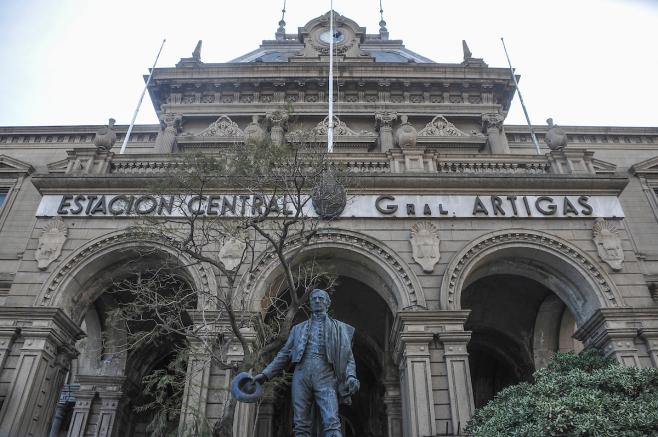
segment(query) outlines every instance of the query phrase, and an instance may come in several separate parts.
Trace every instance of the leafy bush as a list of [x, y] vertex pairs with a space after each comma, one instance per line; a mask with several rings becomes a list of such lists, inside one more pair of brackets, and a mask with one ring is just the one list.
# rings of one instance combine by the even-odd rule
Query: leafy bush
[[551, 436], [624, 437], [658, 436], [658, 369], [642, 369], [622, 366], [610, 359], [604, 358], [599, 350], [587, 350], [578, 355], [571, 353], [557, 353], [548, 367], [534, 373], [534, 383], [523, 383], [504, 389], [489, 403], [476, 411], [466, 430], [468, 434], [478, 437], [547, 437]]

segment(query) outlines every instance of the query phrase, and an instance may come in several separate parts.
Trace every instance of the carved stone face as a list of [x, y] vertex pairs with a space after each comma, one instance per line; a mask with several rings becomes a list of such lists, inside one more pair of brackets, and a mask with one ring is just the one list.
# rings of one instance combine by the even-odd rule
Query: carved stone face
[[39, 269], [46, 269], [50, 263], [54, 261], [60, 255], [62, 247], [67, 237], [59, 229], [50, 229], [42, 234], [39, 240], [39, 244], [35, 253], [35, 259], [37, 260]]

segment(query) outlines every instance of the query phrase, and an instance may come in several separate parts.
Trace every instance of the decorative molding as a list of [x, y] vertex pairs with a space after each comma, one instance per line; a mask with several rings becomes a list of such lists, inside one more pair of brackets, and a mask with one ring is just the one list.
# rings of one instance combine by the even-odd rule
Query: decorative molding
[[38, 246], [35, 252], [35, 259], [37, 260], [39, 269], [44, 270], [60, 256], [62, 248], [67, 238], [68, 229], [61, 217], [52, 217], [44, 227], [41, 235], [38, 241]]
[[34, 169], [31, 165], [27, 163], [11, 157], [6, 155], [0, 155], [0, 176], [11, 174], [21, 174], [28, 175], [32, 173]]
[[630, 170], [633, 174], [640, 176], [645, 176], [653, 178], [658, 178], [658, 156], [655, 157], [642, 161], [633, 165]]
[[465, 279], [464, 272], [478, 256], [495, 247], [516, 244], [523, 244], [531, 247], [533, 246], [545, 250], [558, 253], [570, 262], [576, 264], [580, 269], [590, 280], [599, 296], [601, 305], [611, 307], [623, 306], [622, 299], [613, 282], [599, 267], [593, 260], [569, 243], [543, 232], [528, 230], [518, 230], [514, 231], [500, 231], [487, 234], [475, 240], [452, 259], [444, 276], [441, 291], [442, 305], [449, 309], [460, 309], [461, 288]]
[[[110, 233], [89, 242], [71, 253], [49, 277], [36, 300], [36, 305], [41, 307], [54, 306], [61, 306], [62, 294], [67, 285], [75, 274], [102, 254], [128, 247], [150, 246], [170, 252], [180, 258], [185, 258], [172, 247], [172, 240], [160, 234], [140, 232], [129, 230], [123, 230]], [[187, 266], [187, 270], [194, 282], [194, 286], [206, 293], [215, 288], [213, 271], [209, 266], [192, 262], [191, 260], [184, 260], [183, 264]], [[70, 298], [74, 303], [78, 301], [80, 296]], [[71, 314], [72, 318], [80, 314]]]
[[437, 115], [422, 129], [418, 133], [419, 137], [437, 136], [442, 137], [450, 137], [467, 136], [469, 135], [455, 127], [455, 125], [451, 123], [442, 115]]
[[[397, 302], [401, 309], [409, 309], [426, 308], [426, 303], [422, 287], [413, 273], [406, 264], [396, 253], [375, 240], [356, 232], [340, 229], [323, 229], [313, 236], [305, 251], [309, 251], [329, 245], [340, 245], [362, 253], [378, 264], [385, 265], [388, 273], [397, 280], [398, 288], [392, 292], [398, 291]], [[274, 251], [267, 251], [261, 255], [252, 272], [243, 278], [244, 286], [252, 301], [255, 297], [255, 292], [258, 284], [267, 279], [262, 275], [273, 272], [278, 264], [278, 260]], [[303, 238], [298, 238], [290, 241], [287, 245], [289, 251], [296, 250], [302, 243]]]
[[[362, 130], [358, 132], [355, 131], [350, 128], [342, 121], [336, 116], [334, 116], [333, 130], [335, 136], [370, 136], [374, 137], [377, 135], [374, 133], [366, 130]], [[329, 116], [327, 116], [312, 129], [312, 132], [316, 135], [327, 135], [329, 127]]]
[[219, 137], [242, 138], [244, 137], [244, 132], [240, 129], [236, 123], [231, 120], [228, 116], [222, 114], [216, 121], [211, 123], [206, 129], [195, 135], [199, 137]]

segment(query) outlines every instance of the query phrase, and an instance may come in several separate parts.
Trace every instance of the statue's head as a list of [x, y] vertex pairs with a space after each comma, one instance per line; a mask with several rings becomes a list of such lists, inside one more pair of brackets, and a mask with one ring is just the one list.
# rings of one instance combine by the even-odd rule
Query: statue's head
[[321, 289], [314, 289], [311, 293], [309, 299], [310, 307], [312, 312], [327, 312], [328, 309], [331, 303], [331, 300], [329, 294], [325, 290]]

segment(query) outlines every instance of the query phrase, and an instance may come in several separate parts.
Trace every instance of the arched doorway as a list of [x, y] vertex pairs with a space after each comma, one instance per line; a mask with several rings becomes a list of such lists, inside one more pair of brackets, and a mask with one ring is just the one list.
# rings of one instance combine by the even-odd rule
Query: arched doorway
[[527, 230], [494, 231], [471, 242], [450, 262], [443, 279], [441, 294], [442, 307], [449, 310], [470, 309], [471, 313], [464, 327], [472, 332], [468, 348], [475, 407], [483, 405], [505, 386], [530, 379], [535, 369], [545, 366], [556, 350], [578, 350], [581, 346], [572, 337], [577, 325], [583, 324], [600, 308], [621, 306], [623, 301], [613, 282], [590, 256], [569, 242], [543, 232]]
[[[355, 327], [353, 350], [357, 368], [357, 375], [361, 384], [360, 392], [352, 398], [352, 405], [340, 405], [340, 413], [345, 436], [385, 436], [387, 423], [384, 396], [385, 389], [384, 385], [385, 373], [393, 371], [387, 358], [387, 337], [392, 321], [392, 315], [385, 301], [369, 286], [355, 279], [345, 276], [340, 276], [335, 289], [331, 294], [332, 300], [330, 316], [349, 324]], [[292, 436], [292, 411], [290, 388], [284, 384], [276, 390], [274, 401], [274, 417], [270, 436]], [[300, 314], [295, 322], [301, 322], [306, 318], [306, 314]]]
[[472, 332], [468, 346], [469, 360], [475, 407], [483, 406], [505, 387], [524, 381], [530, 381], [535, 370], [546, 365], [556, 351], [580, 350], [580, 343], [571, 337], [576, 327], [573, 316], [568, 308], [550, 289], [536, 281], [519, 275], [493, 274], [474, 281], [462, 293], [462, 307], [471, 311], [464, 329]]

